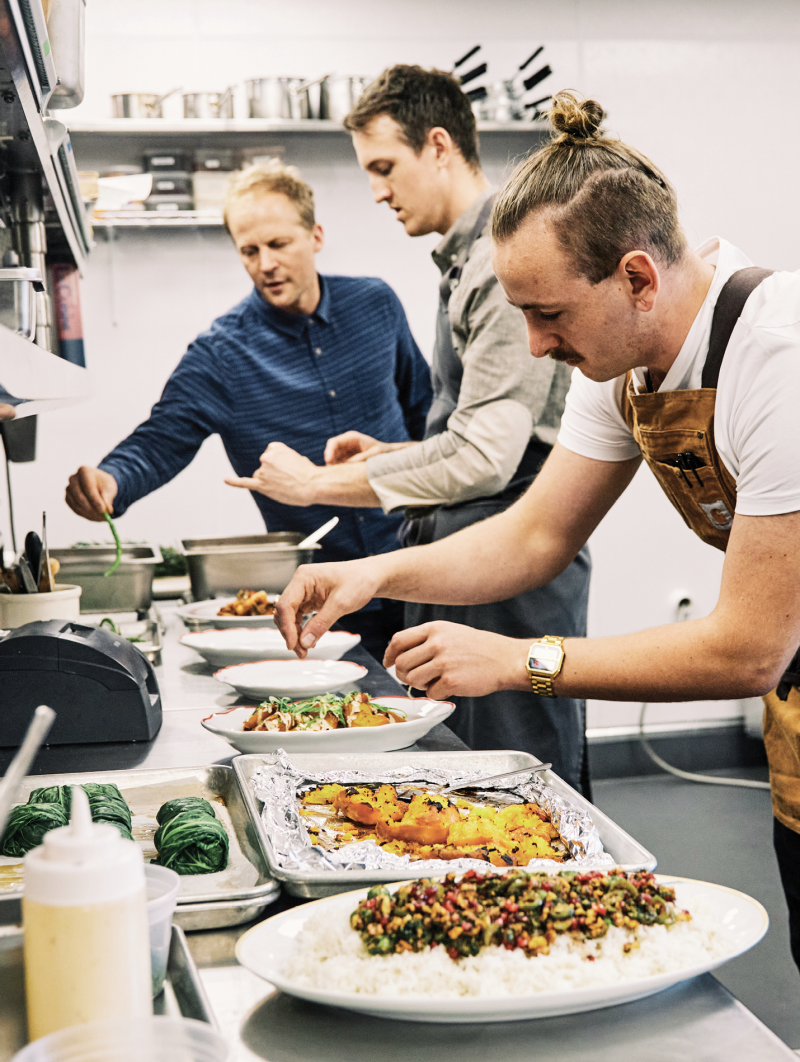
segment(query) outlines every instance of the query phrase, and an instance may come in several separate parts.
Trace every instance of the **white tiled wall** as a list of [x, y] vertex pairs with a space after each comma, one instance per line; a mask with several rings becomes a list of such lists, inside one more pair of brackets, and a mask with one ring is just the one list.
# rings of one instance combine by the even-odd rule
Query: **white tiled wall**
[[[556, 73], [542, 91], [571, 86], [597, 97], [609, 111], [611, 128], [656, 159], [678, 187], [685, 226], [693, 243], [718, 233], [739, 244], [760, 265], [794, 269], [800, 261], [800, 209], [796, 101], [800, 96], [800, 5], [794, 0], [604, 0], [382, 0], [304, 0], [294, 4], [265, 0], [91, 0], [87, 6], [87, 92], [73, 119], [109, 118], [112, 92], [216, 89], [266, 75], [371, 74], [398, 60], [445, 67], [478, 41], [495, 77], [507, 77], [539, 42]], [[94, 463], [145, 415], [189, 339], [247, 292], [247, 281], [222, 232], [205, 232], [122, 235], [115, 244], [99, 243], [82, 288], [87, 352], [94, 379], [94, 397], [86, 406], [41, 418], [39, 461], [13, 469], [20, 530], [33, 526], [46, 505], [54, 545], [92, 536], [93, 530], [60, 502], [66, 477], [80, 462]], [[591, 634], [610, 635], [670, 621], [675, 591], [689, 592], [698, 615], [713, 609], [723, 557], [693, 538], [646, 473], [641, 473], [593, 538], [595, 570], [590, 607]], [[320, 260], [321, 271], [380, 275], [396, 287], [423, 351], [432, 346], [436, 272], [427, 255], [436, 239], [409, 240], [387, 211], [375, 207], [349, 151], [320, 139], [318, 151], [304, 162], [304, 173], [316, 189], [319, 216], [329, 236]], [[179, 535], [258, 531], [260, 522], [250, 498], [222, 485], [227, 462], [215, 438], [175, 481], [135, 506], [121, 522], [122, 534], [167, 543]], [[655, 706], [651, 721], [725, 717], [739, 713], [737, 703]], [[634, 721], [639, 706], [591, 704], [590, 725], [615, 726]], [[486, 137], [483, 151], [497, 179], [507, 157]], [[166, 116], [180, 116], [179, 96], [166, 103]], [[237, 115], [246, 115], [242, 87], [237, 92]]]

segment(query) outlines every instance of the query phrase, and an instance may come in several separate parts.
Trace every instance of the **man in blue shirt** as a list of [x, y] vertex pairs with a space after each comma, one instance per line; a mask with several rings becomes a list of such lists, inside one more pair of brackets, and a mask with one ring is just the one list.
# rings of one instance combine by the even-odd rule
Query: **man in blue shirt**
[[[251, 474], [269, 441], [280, 440], [321, 465], [327, 439], [369, 421], [382, 441], [422, 438], [431, 397], [429, 370], [411, 335], [402, 306], [389, 286], [377, 279], [317, 275], [314, 257], [323, 245], [323, 233], [314, 216], [313, 193], [292, 168], [275, 164], [247, 169], [232, 179], [225, 205], [225, 223], [255, 288], [240, 304], [218, 319], [189, 346], [148, 419], [102, 460], [98, 468], [83, 466], [70, 478], [65, 499], [73, 510], [87, 519], [101, 521], [106, 511], [120, 517], [131, 504], [169, 481], [190, 463], [206, 436], [219, 433], [237, 477]], [[320, 504], [299, 509], [253, 494], [269, 530], [313, 531], [335, 513], [340, 524], [323, 540], [319, 560], [351, 559], [395, 550], [400, 516], [387, 516], [378, 508], [357, 511]], [[403, 621], [398, 607], [388, 602], [372, 602], [363, 615], [343, 618], [342, 625], [363, 635], [366, 647], [378, 651]]]

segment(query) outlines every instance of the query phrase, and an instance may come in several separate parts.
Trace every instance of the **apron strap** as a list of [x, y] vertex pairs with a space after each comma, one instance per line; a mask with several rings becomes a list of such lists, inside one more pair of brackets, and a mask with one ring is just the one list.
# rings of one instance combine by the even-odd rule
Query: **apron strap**
[[758, 267], [746, 267], [735, 272], [724, 285], [719, 294], [713, 315], [708, 353], [702, 373], [701, 387], [716, 389], [724, 355], [733, 330], [750, 295], [763, 280], [772, 275], [773, 271]]

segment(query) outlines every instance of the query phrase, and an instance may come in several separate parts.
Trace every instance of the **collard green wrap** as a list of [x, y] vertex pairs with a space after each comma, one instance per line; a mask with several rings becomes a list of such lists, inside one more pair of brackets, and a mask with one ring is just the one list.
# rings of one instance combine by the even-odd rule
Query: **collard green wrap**
[[215, 819], [215, 813], [211, 804], [205, 798], [189, 796], [174, 798], [165, 802], [159, 809], [156, 816], [157, 821], [161, 826], [179, 814], [190, 813], [195, 816], [207, 816]]
[[42, 843], [44, 835], [51, 830], [67, 825], [68, 819], [63, 808], [58, 802], [49, 803], [29, 803], [15, 806], [10, 813], [0, 845], [0, 854], [13, 857], [22, 857], [29, 851]]
[[[118, 787], [112, 783], [86, 783], [80, 786], [86, 793], [89, 800], [92, 821], [97, 822], [105, 822], [117, 827], [123, 837], [132, 840], [131, 825], [131, 812]], [[68, 821], [70, 816], [71, 806], [71, 786], [63, 785], [36, 789], [31, 792], [28, 803], [51, 804], [61, 806]]]
[[184, 812], [166, 820], [155, 833], [154, 842], [159, 857], [151, 861], [183, 875], [204, 874], [222, 870], [227, 866], [229, 841], [225, 827], [214, 817], [209, 817], [206, 813]]

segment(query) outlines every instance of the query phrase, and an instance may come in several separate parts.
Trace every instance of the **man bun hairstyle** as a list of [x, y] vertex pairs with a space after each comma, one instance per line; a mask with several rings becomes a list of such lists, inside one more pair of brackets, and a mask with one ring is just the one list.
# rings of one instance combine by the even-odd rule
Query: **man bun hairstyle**
[[467, 164], [476, 171], [480, 166], [477, 127], [470, 103], [458, 80], [449, 73], [435, 69], [427, 70], [419, 66], [399, 64], [387, 69], [367, 88], [344, 121], [345, 129], [352, 133], [361, 131], [378, 116], [387, 115], [397, 122], [407, 143], [418, 156], [424, 147], [428, 133], [432, 128], [441, 127], [447, 131]]
[[244, 198], [276, 193], [285, 195], [296, 207], [301, 224], [310, 231], [315, 227], [314, 193], [311, 187], [302, 180], [297, 167], [284, 165], [279, 159], [273, 158], [266, 162], [254, 164], [232, 174], [226, 189], [223, 206], [223, 215], [225, 226], [229, 230], [228, 222], [229, 212], [233, 204]]
[[577, 272], [595, 285], [613, 275], [621, 259], [632, 250], [643, 250], [666, 267], [679, 262], [688, 246], [678, 219], [677, 195], [662, 173], [646, 156], [600, 129], [606, 114], [598, 102], [564, 90], [555, 96], [548, 114], [554, 133], [548, 144], [521, 162], [496, 197], [492, 217], [492, 236], [498, 243], [510, 238], [531, 214], [545, 210], [559, 241], [574, 263]]

